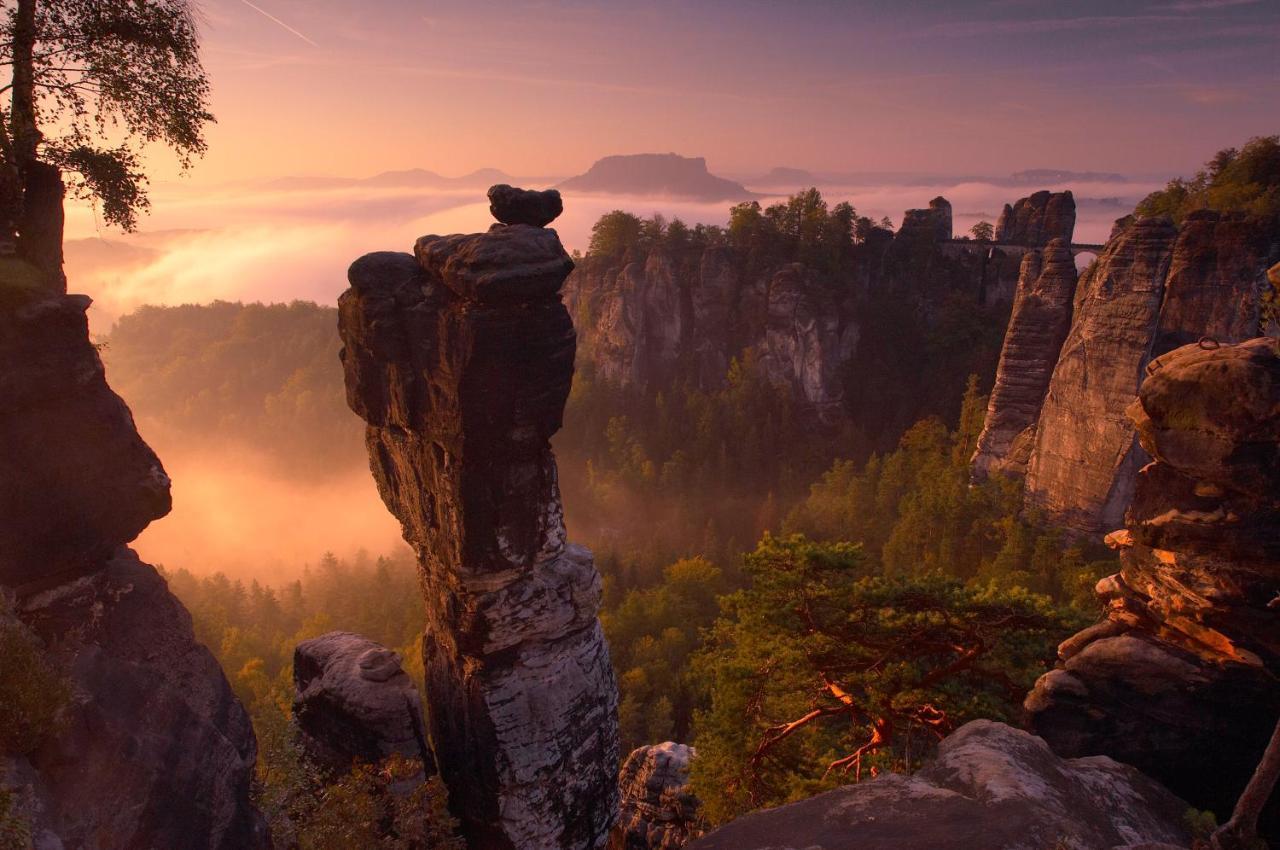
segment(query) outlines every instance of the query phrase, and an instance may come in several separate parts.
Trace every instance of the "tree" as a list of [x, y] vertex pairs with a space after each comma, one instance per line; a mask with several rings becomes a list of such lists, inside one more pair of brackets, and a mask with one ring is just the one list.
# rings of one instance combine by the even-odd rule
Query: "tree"
[[988, 221], [983, 220], [974, 224], [970, 230], [971, 235], [976, 241], [983, 242], [989, 242], [993, 240], [994, 236], [994, 226]]
[[711, 686], [712, 708], [697, 717], [699, 758], [694, 767], [694, 785], [712, 819], [723, 820], [759, 806], [775, 805], [888, 766], [912, 767], [945, 734], [974, 717], [1008, 719], [1016, 715], [1025, 691], [1051, 663], [1057, 643], [1078, 624], [1044, 597], [1022, 591], [970, 586], [936, 574], [916, 577], [875, 575], [869, 571], [860, 547], [849, 543], [815, 543], [799, 535], [778, 539], [766, 535], [743, 565], [750, 585], [728, 598], [697, 665]]
[[620, 258], [630, 249], [638, 245], [645, 225], [638, 216], [619, 210], [615, 210], [603, 215], [592, 228], [592, 233], [588, 248], [588, 255], [615, 258]]
[[1165, 188], [1150, 194], [1137, 205], [1136, 212], [1142, 216], [1165, 215], [1180, 223], [1190, 212], [1201, 209], [1244, 211], [1280, 222], [1280, 136], [1251, 138], [1241, 149], [1227, 148], [1218, 152], [1191, 179], [1177, 178], [1169, 182]]
[[208, 110], [209, 84], [199, 57], [197, 30], [191, 0], [6, 0], [0, 42], [0, 64], [11, 69], [10, 82], [0, 90], [11, 94], [9, 110], [0, 109], [0, 253], [15, 254], [40, 269], [51, 287], [64, 288], [61, 265], [63, 178], [68, 178], [73, 196], [97, 203], [106, 222], [131, 230], [149, 205], [140, 147], [157, 142], [174, 151], [184, 169], [205, 151], [204, 127], [214, 119]]

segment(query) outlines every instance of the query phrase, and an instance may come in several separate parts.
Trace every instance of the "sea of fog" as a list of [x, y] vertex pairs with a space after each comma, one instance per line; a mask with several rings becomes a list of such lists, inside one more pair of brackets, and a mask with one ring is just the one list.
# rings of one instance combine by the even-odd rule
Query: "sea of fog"
[[[155, 188], [152, 211], [135, 235], [103, 229], [89, 208], [72, 208], [68, 218], [67, 270], [72, 290], [93, 295], [92, 321], [96, 332], [106, 332], [115, 318], [143, 304], [204, 303], [215, 299], [270, 302], [303, 299], [331, 304], [346, 286], [345, 269], [354, 258], [374, 250], [410, 250], [418, 235], [482, 231], [492, 222], [482, 188], [440, 189], [355, 185], [287, 187], [269, 183], [202, 189], [176, 184]], [[861, 214], [900, 222], [904, 209], [922, 206], [939, 194], [952, 202], [958, 236], [980, 219], [995, 222], [1003, 205], [1037, 188], [1072, 189], [1078, 200], [1077, 242], [1105, 242], [1113, 222], [1157, 184], [1148, 182], [1108, 182], [1021, 188], [982, 182], [939, 182], [931, 185], [819, 185], [831, 204], [848, 199]], [[644, 216], [657, 212], [691, 223], [724, 224], [730, 203], [700, 203], [656, 197], [567, 195], [564, 213], [554, 225], [569, 249], [586, 249], [592, 224], [605, 212], [619, 208]]]

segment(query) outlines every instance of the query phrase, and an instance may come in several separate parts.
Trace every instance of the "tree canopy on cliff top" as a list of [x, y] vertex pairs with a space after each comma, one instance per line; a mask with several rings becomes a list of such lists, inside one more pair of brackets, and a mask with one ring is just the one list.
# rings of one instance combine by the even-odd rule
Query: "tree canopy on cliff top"
[[1218, 151], [1192, 179], [1177, 178], [1169, 182], [1165, 188], [1149, 195], [1137, 205], [1136, 212], [1141, 215], [1167, 215], [1179, 223], [1190, 213], [1200, 209], [1231, 210], [1243, 211], [1270, 218], [1280, 224], [1280, 136], [1251, 138], [1241, 149], [1229, 148]]
[[[148, 203], [141, 153], [144, 146], [157, 142], [173, 150], [184, 168], [205, 151], [204, 127], [214, 119], [208, 110], [209, 84], [201, 63], [193, 4], [188, 0], [4, 0], [0, 26], [0, 65], [9, 68], [10, 78], [0, 91], [10, 93], [9, 107], [0, 106], [0, 247], [12, 248], [52, 272], [46, 255], [35, 256], [25, 243], [37, 235], [60, 242], [60, 191], [47, 176], [52, 168], [69, 178], [73, 194], [98, 203], [106, 222], [131, 230]], [[49, 220], [51, 207], [59, 222], [51, 229]], [[33, 213], [47, 220], [32, 220]]]

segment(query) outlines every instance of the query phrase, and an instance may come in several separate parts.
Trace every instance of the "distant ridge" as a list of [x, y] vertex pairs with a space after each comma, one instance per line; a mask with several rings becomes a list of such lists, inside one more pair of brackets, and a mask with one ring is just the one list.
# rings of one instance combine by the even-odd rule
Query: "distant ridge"
[[1106, 172], [1080, 172], [1068, 170], [1042, 168], [1026, 170], [1013, 173], [1010, 178], [1015, 185], [1035, 185], [1058, 184], [1066, 182], [1110, 182], [1115, 183], [1126, 182], [1127, 178], [1122, 174]]
[[757, 196], [742, 184], [710, 174], [704, 157], [685, 157], [672, 153], [609, 156], [596, 161], [586, 173], [563, 181], [557, 188], [573, 192], [675, 197], [706, 202], [747, 200]]
[[773, 188], [784, 187], [794, 190], [808, 187], [820, 182], [818, 177], [811, 172], [804, 169], [788, 167], [775, 167], [765, 174], [747, 181], [750, 185]]
[[515, 177], [495, 168], [483, 168], [458, 177], [447, 177], [426, 169], [413, 169], [389, 171], [365, 178], [309, 176], [285, 177], [266, 183], [269, 188], [296, 191], [360, 186], [386, 188], [487, 188], [496, 183], [515, 183], [538, 186], [553, 182], [555, 178], [547, 177]]

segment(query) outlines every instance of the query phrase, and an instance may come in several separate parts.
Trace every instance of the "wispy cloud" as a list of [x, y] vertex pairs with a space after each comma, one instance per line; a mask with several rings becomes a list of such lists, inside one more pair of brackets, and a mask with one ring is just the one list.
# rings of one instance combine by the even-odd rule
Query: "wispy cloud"
[[1153, 14], [1127, 16], [1109, 16], [1103, 15], [1055, 18], [988, 20], [963, 21], [940, 24], [927, 30], [928, 35], [966, 37], [998, 34], [1041, 34], [1102, 29], [1113, 29], [1157, 23], [1186, 22], [1185, 16]]
[[1263, 0], [1178, 0], [1178, 2], [1168, 3], [1157, 8], [1165, 10], [1186, 13], [1190, 13], [1245, 6], [1257, 5]]
[[278, 25], [282, 28], [314, 47], [320, 46], [310, 38], [304, 34], [257, 5], [247, 0], [240, 0], [243, 4]]

